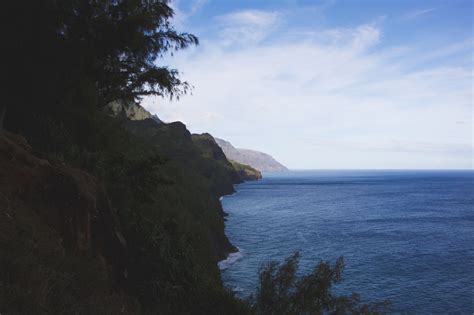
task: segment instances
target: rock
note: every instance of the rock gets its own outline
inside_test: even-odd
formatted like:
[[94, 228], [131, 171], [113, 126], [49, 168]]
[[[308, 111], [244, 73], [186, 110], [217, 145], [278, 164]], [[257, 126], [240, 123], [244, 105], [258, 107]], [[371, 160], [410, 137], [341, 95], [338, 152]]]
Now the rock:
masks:
[[106, 110], [107, 109], [111, 115], [116, 116], [122, 115], [127, 118], [135, 121], [140, 120], [151, 119], [160, 125], [163, 122], [155, 115], [153, 115], [136, 102], [130, 101], [118, 100], [110, 103], [106, 106]]

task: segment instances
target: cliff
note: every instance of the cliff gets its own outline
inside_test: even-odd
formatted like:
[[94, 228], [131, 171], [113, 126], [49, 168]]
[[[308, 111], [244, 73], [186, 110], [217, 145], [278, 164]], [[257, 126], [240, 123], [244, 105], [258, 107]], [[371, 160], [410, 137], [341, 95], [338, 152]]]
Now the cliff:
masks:
[[235, 170], [236, 170], [240, 177], [246, 180], [258, 180], [262, 179], [262, 175], [261, 172], [248, 165], [242, 164], [235, 161], [230, 160], [230, 162]]
[[211, 158], [205, 158], [182, 123], [165, 124], [136, 105], [121, 101], [108, 103], [116, 99], [138, 99], [152, 94], [177, 99], [192, 88], [176, 70], [154, 62], [168, 53], [198, 44], [198, 38], [189, 32], [176, 32], [172, 24], [174, 12], [168, 1], [107, 1], [98, 3], [94, 1], [15, 1], [6, 9], [16, 14], [18, 23], [7, 32], [8, 42], [16, 43], [10, 49], [5, 95], [0, 106], [0, 127], [22, 137], [6, 133], [0, 135], [0, 314], [243, 314], [251, 309], [223, 287], [216, 262], [234, 249], [225, 236], [223, 212], [218, 197], [233, 191], [233, 183], [239, 180], [237, 173]]
[[163, 122], [155, 115], [153, 115], [138, 104], [134, 102], [119, 100], [109, 103], [106, 108], [106, 112], [107, 112], [113, 116], [122, 116], [127, 118], [131, 120], [139, 120], [150, 119], [154, 120], [154, 121], [159, 124]]
[[133, 313], [139, 310], [132, 299], [112, 289], [126, 280], [127, 270], [125, 265], [126, 243], [118, 218], [103, 187], [96, 178], [83, 171], [53, 161], [34, 151], [22, 137], [5, 132], [0, 137], [0, 271], [0, 312], [5, 313], [42, 313], [46, 310], [56, 313], [76, 312], [97, 313], [106, 310], [113, 312]]
[[[165, 131], [169, 133], [160, 139], [162, 154], [165, 150], [167, 155], [173, 158], [178, 157], [185, 152], [176, 153], [186, 147], [190, 147], [194, 145], [205, 159], [213, 160], [228, 171], [232, 177], [231, 182], [236, 183], [248, 180], [256, 180], [261, 179], [261, 173], [250, 166], [228, 160], [222, 149], [217, 143], [216, 139], [208, 133], [200, 134], [192, 134], [191, 143], [189, 140], [189, 132], [181, 122], [174, 122], [166, 124], [155, 115], [153, 115], [136, 102], [118, 100], [108, 104], [106, 111], [109, 115], [117, 117], [122, 117], [135, 122], [149, 119], [153, 120], [156, 124], [163, 124], [161, 131]], [[151, 122], [142, 125], [150, 127], [154, 126]], [[188, 157], [196, 158], [194, 152], [186, 152], [192, 154]], [[176, 144], [184, 146], [180, 149]], [[167, 146], [163, 143], [167, 141]], [[138, 128], [132, 128], [134, 131]]]
[[240, 182], [245, 181], [258, 180], [262, 178], [261, 172], [247, 165], [244, 165], [231, 160], [228, 160], [222, 150], [211, 135], [207, 133], [199, 135], [195, 134], [192, 135], [193, 142], [201, 151], [202, 155], [206, 158], [214, 160], [233, 172], [235, 172]]
[[[200, 213], [195, 218], [202, 226], [207, 228], [212, 241], [214, 254], [217, 259], [222, 259], [235, 250], [224, 233], [223, 211], [219, 201], [219, 197], [234, 192], [233, 184], [241, 182], [233, 168], [226, 165], [224, 161], [215, 160], [204, 157], [199, 149], [194, 144], [191, 134], [181, 122], [175, 122], [167, 124], [157, 124], [151, 119], [137, 121], [126, 121], [125, 126], [130, 132], [141, 139], [146, 145], [155, 149], [157, 153], [167, 161], [161, 166], [164, 176], [171, 179], [176, 192], [184, 198], [191, 195], [199, 195], [199, 197], [187, 200], [184, 204], [195, 213]], [[204, 203], [200, 204], [201, 199]]]
[[224, 213], [218, 197], [234, 192], [233, 185], [242, 179], [214, 142], [193, 137], [182, 122], [158, 123], [153, 119], [131, 120], [121, 114], [111, 117], [100, 110], [90, 115], [88, 107], [64, 108], [57, 112], [46, 112], [39, 106], [36, 112], [25, 110], [7, 120], [8, 128], [27, 137], [32, 147], [21, 137], [7, 133], [1, 138], [0, 149], [0, 273], [0, 313], [64, 313], [68, 312], [102, 314], [132, 313], [189, 314], [199, 305], [199, 313], [238, 311], [246, 306], [223, 288], [217, 263], [235, 249], [224, 234]]
[[271, 156], [265, 153], [253, 150], [236, 148], [229, 142], [215, 137], [215, 140], [222, 149], [228, 159], [235, 161], [241, 164], [247, 165], [262, 172], [276, 172], [289, 170], [286, 167], [277, 161]]

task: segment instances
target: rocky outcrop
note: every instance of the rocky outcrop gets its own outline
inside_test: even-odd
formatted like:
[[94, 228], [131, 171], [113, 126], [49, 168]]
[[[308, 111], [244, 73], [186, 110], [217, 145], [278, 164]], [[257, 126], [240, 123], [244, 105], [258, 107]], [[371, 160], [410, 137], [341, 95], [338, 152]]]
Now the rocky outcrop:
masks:
[[252, 166], [242, 164], [235, 161], [230, 160], [230, 162], [238, 174], [241, 179], [248, 181], [258, 180], [262, 179], [262, 175], [261, 172], [251, 167]]
[[247, 165], [244, 165], [234, 161], [227, 159], [224, 153], [215, 140], [209, 133], [199, 134], [193, 134], [192, 137], [194, 143], [200, 150], [203, 156], [204, 157], [216, 161], [225, 167], [228, 168], [230, 173], [235, 173], [237, 178], [236, 183], [239, 182], [257, 180], [261, 179], [262, 177], [261, 173], [257, 170]]
[[250, 166], [262, 172], [272, 172], [287, 171], [288, 169], [283, 165], [277, 161], [270, 155], [262, 152], [246, 149], [235, 148], [230, 142], [217, 138], [214, 139], [222, 149], [227, 158], [242, 164]]
[[134, 121], [139, 120], [151, 119], [159, 124], [163, 122], [155, 115], [153, 115], [142, 107], [142, 106], [135, 102], [131, 101], [118, 100], [112, 102], [107, 105], [106, 109], [111, 115], [116, 116], [123, 116], [129, 119]]
[[221, 148], [216, 143], [214, 138], [208, 133], [201, 134], [192, 134], [192, 139], [194, 144], [200, 149], [203, 156], [207, 158], [226, 163], [228, 163], [227, 159]]

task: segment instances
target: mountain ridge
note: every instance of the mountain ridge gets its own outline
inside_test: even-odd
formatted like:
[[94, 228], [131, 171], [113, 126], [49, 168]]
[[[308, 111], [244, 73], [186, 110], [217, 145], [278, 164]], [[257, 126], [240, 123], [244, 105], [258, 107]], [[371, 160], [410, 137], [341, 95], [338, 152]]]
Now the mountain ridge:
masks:
[[222, 149], [224, 153], [228, 159], [239, 163], [244, 165], [248, 165], [262, 172], [274, 172], [287, 171], [288, 168], [276, 160], [270, 155], [266, 153], [250, 149], [236, 148], [228, 141], [218, 138], [214, 137], [215, 141]]

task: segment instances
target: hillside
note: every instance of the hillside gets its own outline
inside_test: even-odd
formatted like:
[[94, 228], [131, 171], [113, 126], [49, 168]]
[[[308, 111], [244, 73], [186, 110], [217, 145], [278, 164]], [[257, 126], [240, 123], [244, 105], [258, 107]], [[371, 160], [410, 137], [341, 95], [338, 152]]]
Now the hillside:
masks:
[[[31, 110], [12, 109], [6, 121], [7, 128], [27, 139], [6, 132], [0, 145], [1, 204], [6, 211], [0, 218], [0, 265], [4, 271], [0, 275], [0, 313], [32, 313], [39, 309], [41, 313], [63, 313], [80, 305], [88, 305], [80, 312], [93, 314], [144, 313], [174, 314], [179, 313], [204, 314], [218, 310], [222, 313], [247, 313], [247, 306], [223, 289], [217, 263], [235, 249], [224, 233], [224, 213], [218, 198], [234, 191], [233, 185], [247, 179], [230, 163], [210, 136], [192, 135], [181, 122], [159, 123], [154, 119], [132, 120], [123, 115], [112, 117], [102, 111], [81, 115], [88, 107], [62, 109], [51, 113], [39, 107]], [[39, 291], [30, 291], [30, 281], [35, 281]], [[58, 281], [64, 281], [54, 290], [46, 289]], [[93, 283], [97, 290], [88, 290], [86, 283]]]
[[138, 313], [140, 308], [136, 300], [117, 289], [117, 284], [126, 282], [126, 256], [127, 246], [117, 214], [116, 209], [112, 207], [106, 192], [97, 178], [81, 170], [64, 165], [35, 152], [23, 137], [4, 132], [0, 137], [0, 220], [0, 302], [0, 312], [5, 314], [88, 313], [96, 314], [103, 313]]
[[235, 161], [241, 164], [248, 165], [262, 172], [276, 172], [289, 170], [286, 167], [277, 161], [271, 156], [265, 153], [253, 150], [236, 148], [229, 142], [215, 137], [215, 140], [222, 149], [229, 160]]
[[236, 172], [238, 176], [241, 181], [254, 180], [258, 180], [262, 178], [261, 172], [247, 165], [244, 165], [234, 161], [228, 160], [222, 150], [218, 145], [213, 137], [209, 133], [199, 135], [195, 134], [192, 135], [193, 143], [199, 148], [204, 156], [212, 159], [218, 161], [227, 168], [231, 168]]

